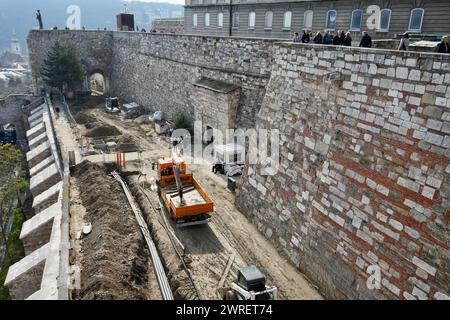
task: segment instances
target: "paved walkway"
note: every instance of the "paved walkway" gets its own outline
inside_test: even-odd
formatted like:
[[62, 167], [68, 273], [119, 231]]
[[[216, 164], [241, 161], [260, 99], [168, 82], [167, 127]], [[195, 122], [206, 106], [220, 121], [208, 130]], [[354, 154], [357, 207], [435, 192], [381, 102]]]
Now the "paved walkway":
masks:
[[[77, 128], [72, 128], [63, 107], [62, 107], [61, 103], [55, 100], [53, 104], [54, 107], [59, 107], [60, 110], [59, 117], [54, 120], [55, 127], [57, 128], [56, 133], [58, 140], [59, 141], [63, 159], [68, 161], [68, 155], [69, 151], [74, 151], [76, 164], [80, 163], [83, 160], [80, 151], [79, 145], [75, 137], [81, 137], [81, 136]], [[50, 108], [52, 105], [50, 102]]]

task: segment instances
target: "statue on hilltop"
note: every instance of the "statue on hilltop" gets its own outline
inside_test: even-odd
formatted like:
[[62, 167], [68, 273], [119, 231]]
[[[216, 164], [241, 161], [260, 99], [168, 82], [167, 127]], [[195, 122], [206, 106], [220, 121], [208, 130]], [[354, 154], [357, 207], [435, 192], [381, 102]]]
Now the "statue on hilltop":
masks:
[[39, 29], [42, 30], [43, 28], [42, 16], [41, 15], [40, 10], [37, 10], [36, 17], [37, 21], [38, 19], [39, 25]]

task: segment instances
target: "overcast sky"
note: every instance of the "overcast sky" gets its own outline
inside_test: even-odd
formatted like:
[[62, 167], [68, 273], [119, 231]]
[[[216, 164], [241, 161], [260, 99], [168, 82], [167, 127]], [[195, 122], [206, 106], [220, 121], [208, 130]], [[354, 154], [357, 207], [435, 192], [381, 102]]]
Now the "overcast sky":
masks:
[[149, 2], [153, 2], [166, 3], [170, 3], [183, 5], [185, 4], [185, 0], [129, 0], [127, 1], [132, 1]]

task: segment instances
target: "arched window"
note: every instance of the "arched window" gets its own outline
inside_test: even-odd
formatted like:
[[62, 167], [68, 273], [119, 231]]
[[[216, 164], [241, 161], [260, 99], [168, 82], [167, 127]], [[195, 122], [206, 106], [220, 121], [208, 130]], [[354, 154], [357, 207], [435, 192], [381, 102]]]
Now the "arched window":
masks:
[[210, 25], [210, 13], [205, 13], [205, 27], [209, 27]]
[[196, 28], [198, 24], [198, 17], [197, 13], [194, 13], [193, 16], [193, 27]]
[[271, 11], [267, 11], [265, 15], [265, 29], [272, 29], [273, 21], [273, 12]]
[[389, 9], [382, 9], [380, 12], [379, 24], [378, 31], [383, 32], [387, 32], [389, 31], [391, 15], [391, 10]]
[[254, 29], [255, 27], [255, 21], [256, 17], [255, 12], [251, 11], [249, 14], [248, 19], [248, 25], [249, 29]]
[[331, 10], [327, 12], [326, 29], [334, 30], [336, 26], [336, 19], [337, 13], [335, 10]]
[[283, 25], [283, 29], [289, 30], [290, 28], [291, 30], [292, 16], [292, 12], [290, 11], [286, 11], [284, 14]]
[[423, 20], [424, 13], [424, 9], [420, 8], [416, 8], [412, 10], [411, 11], [409, 26], [409, 31], [414, 32], [421, 32]]
[[362, 19], [363, 15], [363, 11], [359, 9], [352, 11], [351, 21], [350, 30], [355, 31], [360, 31], [361, 29]]
[[240, 24], [239, 17], [239, 12], [234, 12], [233, 15], [233, 26], [234, 28], [238, 28]]
[[223, 14], [221, 11], [219, 14], [218, 12], [217, 20], [217, 24], [218, 28], [222, 28], [223, 26]]
[[313, 11], [311, 10], [306, 10], [304, 14], [304, 28], [307, 29], [311, 30], [312, 29], [313, 21]]

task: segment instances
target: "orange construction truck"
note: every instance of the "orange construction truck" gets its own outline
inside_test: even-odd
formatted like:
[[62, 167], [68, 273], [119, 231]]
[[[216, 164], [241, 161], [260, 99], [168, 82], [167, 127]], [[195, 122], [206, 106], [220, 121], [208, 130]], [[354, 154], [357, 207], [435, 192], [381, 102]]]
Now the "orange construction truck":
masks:
[[159, 193], [165, 206], [171, 217], [175, 221], [178, 226], [187, 226], [201, 224], [209, 222], [214, 211], [214, 204], [208, 196], [196, 181], [191, 173], [188, 173], [186, 163], [180, 159], [176, 159], [172, 158], [160, 158], [157, 163], [157, 180]]

